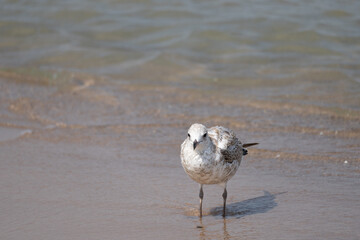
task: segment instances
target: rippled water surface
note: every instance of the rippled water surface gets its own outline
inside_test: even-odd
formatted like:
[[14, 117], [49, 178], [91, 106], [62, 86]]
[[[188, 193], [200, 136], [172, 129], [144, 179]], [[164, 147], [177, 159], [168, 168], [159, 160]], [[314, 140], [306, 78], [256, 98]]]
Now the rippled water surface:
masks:
[[[281, 239], [359, 239], [360, 209], [360, 1], [224, 1], [121, 1], [111, 0], [39, 1], [3, 0], [0, 8], [0, 239]], [[204, 219], [198, 220], [198, 186], [187, 177], [180, 164], [180, 146], [192, 122], [202, 122], [208, 126], [223, 125], [233, 129], [243, 142], [261, 142], [258, 146], [251, 148], [238, 172], [228, 184], [228, 218], [221, 218], [222, 188], [217, 186], [205, 186]]]
[[206, 78], [276, 78], [291, 77], [302, 73], [310, 68], [321, 72], [334, 71], [339, 74], [339, 78], [359, 81], [360, 21], [358, 14], [360, 7], [359, 1], [308, 1], [304, 2], [292, 1], [139, 1], [113, 1], [109, 0], [95, 1], [87, 0], [65, 1], [40, 1], [5, 1], [0, 7], [1, 64], [7, 66], [28, 66], [49, 69], [65, 69], [84, 70], [102, 74], [121, 74], [136, 68], [168, 67], [189, 69], [200, 68], [204, 71], [197, 77]]

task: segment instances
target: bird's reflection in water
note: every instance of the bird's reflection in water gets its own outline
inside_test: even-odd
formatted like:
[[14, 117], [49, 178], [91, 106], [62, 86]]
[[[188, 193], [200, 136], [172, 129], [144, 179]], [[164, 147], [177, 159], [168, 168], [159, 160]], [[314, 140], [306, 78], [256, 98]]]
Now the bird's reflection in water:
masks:
[[[199, 238], [200, 240], [211, 239], [221, 239], [220, 233], [215, 235], [205, 232], [207, 231], [206, 228], [203, 223], [201, 217], [199, 220], [199, 224], [197, 227], [199, 230]], [[227, 218], [223, 219], [223, 230], [222, 239], [227, 240], [231, 239], [231, 237], [227, 230], [226, 219]]]
[[226, 220], [224, 217], [223, 222], [223, 239], [225, 240], [229, 240], [230, 239], [230, 235], [227, 230], [226, 224]]

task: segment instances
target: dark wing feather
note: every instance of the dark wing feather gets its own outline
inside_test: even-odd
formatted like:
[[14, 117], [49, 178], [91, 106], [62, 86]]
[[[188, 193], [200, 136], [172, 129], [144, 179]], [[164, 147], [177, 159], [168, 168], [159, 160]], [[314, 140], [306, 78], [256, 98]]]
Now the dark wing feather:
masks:
[[212, 139], [217, 148], [219, 148], [221, 154], [225, 162], [231, 163], [235, 160], [240, 160], [242, 155], [243, 155], [243, 148], [241, 142], [240, 142], [232, 131], [226, 128], [220, 126], [216, 126], [209, 129], [209, 135]]
[[235, 137], [234, 137], [232, 141], [231, 141], [226, 149], [221, 150], [221, 152], [224, 158], [224, 161], [227, 162], [231, 163], [235, 160], [240, 160], [241, 157], [243, 153], [243, 149], [239, 140]]

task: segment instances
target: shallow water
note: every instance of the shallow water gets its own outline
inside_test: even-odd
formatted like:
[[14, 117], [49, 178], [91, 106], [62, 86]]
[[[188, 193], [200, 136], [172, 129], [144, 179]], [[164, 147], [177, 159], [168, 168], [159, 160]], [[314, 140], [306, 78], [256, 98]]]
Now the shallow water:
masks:
[[[234, 101], [230, 93], [216, 93], [208, 100], [202, 90], [185, 85], [176, 87], [171, 84], [142, 84], [94, 79], [91, 86], [83, 87], [78, 83], [90, 81], [86, 76], [74, 75], [75, 80], [67, 85], [44, 86], [43, 84], [22, 82], [14, 79], [1, 79], [1, 134], [0, 151], [1, 215], [2, 223], [0, 229], [2, 239], [37, 239], [41, 238], [62, 239], [113, 239], [118, 238], [199, 239], [264, 239], [309, 239], [313, 238], [340, 239], [355, 239], [359, 237], [359, 184], [360, 162], [358, 157], [359, 147], [359, 116], [344, 116], [329, 112], [320, 113], [298, 106], [296, 111], [285, 111], [262, 102]], [[198, 186], [187, 177], [180, 164], [179, 147], [191, 122], [203, 122], [208, 125], [222, 124], [231, 127], [245, 141], [258, 141], [262, 144], [250, 150], [237, 175], [228, 184], [229, 200], [228, 216], [224, 221], [221, 216], [221, 187], [206, 185], [204, 205], [205, 216], [201, 222], [198, 218]], [[288, 103], [276, 103], [287, 109]], [[351, 132], [346, 126], [352, 126]]]
[[[144, 1], [18, 1], [9, 0], [0, 5], [0, 239], [7, 239], [241, 239], [359, 239], [360, 199], [360, 98], [359, 69], [360, 55], [359, 1], [337, 2], [308, 1], [304, 4], [293, 1]], [[205, 186], [204, 219], [198, 220], [198, 186], [187, 177], [180, 164], [180, 145], [186, 136], [187, 129], [194, 121], [210, 125], [224, 125], [234, 130], [243, 142], [260, 142], [259, 146], [250, 149], [238, 172], [228, 184], [228, 216], [224, 221], [221, 216], [222, 188], [217, 186]]]

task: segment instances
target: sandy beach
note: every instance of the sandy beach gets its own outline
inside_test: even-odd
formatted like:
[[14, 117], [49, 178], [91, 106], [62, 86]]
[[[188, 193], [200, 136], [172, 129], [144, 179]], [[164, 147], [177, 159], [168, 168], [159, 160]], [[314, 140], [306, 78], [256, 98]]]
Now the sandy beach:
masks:
[[[356, 239], [359, 235], [359, 180], [360, 164], [357, 151], [359, 147], [359, 115], [342, 115], [327, 109], [301, 107], [287, 103], [272, 103], [254, 100], [235, 101], [234, 95], [217, 93], [216, 87], [205, 92], [201, 89], [175, 86], [171, 84], [148, 84], [113, 81], [82, 75], [75, 75], [64, 84], [49, 85], [44, 82], [28, 82], [21, 76], [1, 79], [1, 141], [0, 145], [1, 173], [1, 239], [8, 239], [113, 239], [118, 238], [143, 239], [147, 238], [204, 239], [218, 238], [231, 239], [282, 239], [289, 235], [293, 239], [309, 239], [315, 237], [330, 239]], [[244, 140], [258, 141], [262, 144], [250, 150], [238, 173], [229, 183], [229, 216], [224, 221], [221, 216], [221, 187], [206, 186], [204, 207], [205, 215], [201, 223], [198, 218], [197, 185], [188, 178], [181, 167], [179, 156], [180, 145], [191, 122], [202, 122], [209, 126], [221, 124], [231, 127]], [[344, 129], [344, 125], [355, 127], [352, 131]]]
[[[185, 1], [180, 3], [164, 1], [110, 1], [75, 0], [70, 3], [42, 0], [29, 2], [5, 1], [0, 10], [0, 240], [35, 239], [71, 240], [129, 239], [360, 239], [360, 66], [358, 2], [324, 4], [320, 1], [310, 1], [304, 5], [291, 1], [258, 1], [254, 2], [218, 1]], [[237, 173], [228, 183], [228, 217], [222, 219], [222, 188], [218, 186], [204, 186], [203, 220], [198, 217], [198, 185], [187, 176], [180, 163], [180, 145], [187, 136], [187, 130], [194, 121], [209, 126], [222, 125], [232, 129], [243, 142], [260, 142], [258, 146], [250, 148]]]

